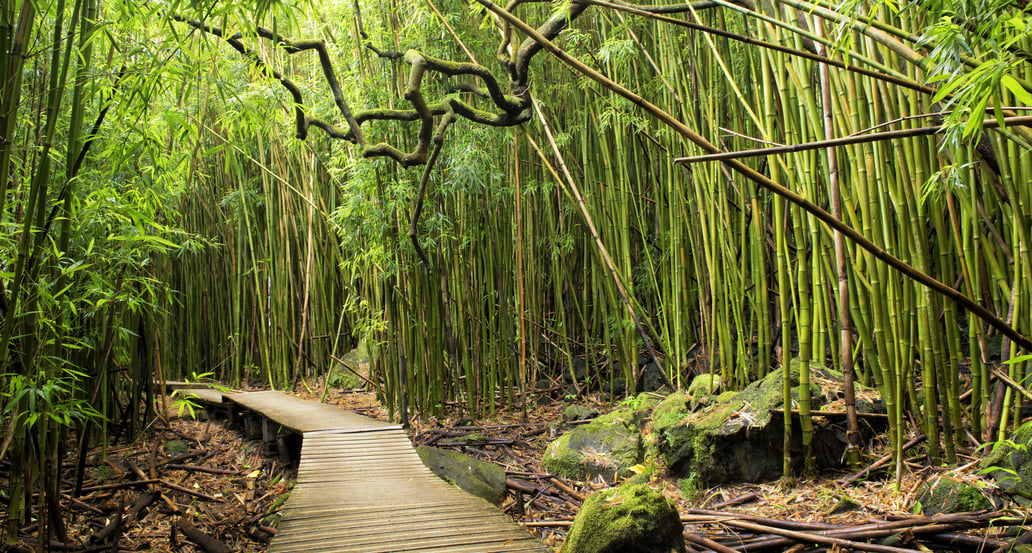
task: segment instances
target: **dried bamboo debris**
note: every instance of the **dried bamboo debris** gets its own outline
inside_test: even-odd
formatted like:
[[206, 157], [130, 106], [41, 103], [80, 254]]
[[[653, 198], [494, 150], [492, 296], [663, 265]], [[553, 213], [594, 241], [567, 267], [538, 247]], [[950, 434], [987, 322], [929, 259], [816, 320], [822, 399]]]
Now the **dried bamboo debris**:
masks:
[[[275, 531], [267, 517], [278, 509], [278, 500], [289, 488], [282, 483], [279, 462], [261, 457], [260, 449], [246, 442], [233, 431], [214, 430], [208, 425], [191, 421], [173, 421], [172, 427], [158, 429], [151, 442], [134, 449], [109, 449], [106, 456], [99, 450], [93, 454], [86, 468], [85, 484], [79, 496], [73, 495], [74, 482], [64, 480], [60, 492], [61, 500], [71, 522], [68, 541], [50, 542], [47, 550], [87, 552], [92, 551], [149, 550], [164, 551], [154, 545], [184, 536], [206, 552], [246, 550], [261, 552]], [[191, 444], [203, 443], [205, 447], [178, 454], [164, 454], [164, 447], [172, 438]]]
[[1027, 527], [1027, 519], [1009, 516], [1004, 512], [983, 511], [932, 516], [917, 516], [888, 520], [870, 520], [854, 525], [842, 525], [781, 520], [754, 515], [702, 509], [686, 509], [682, 519], [686, 526], [685, 537], [696, 549], [738, 553], [773, 550], [785, 551], [797, 545], [811, 546], [815, 544], [827, 547], [879, 553], [910, 553], [916, 551], [930, 551], [1006, 550], [1029, 534], [1025, 531], [1018, 538], [1011, 540], [1001, 539], [1002, 535], [993, 533], [1008, 526]]

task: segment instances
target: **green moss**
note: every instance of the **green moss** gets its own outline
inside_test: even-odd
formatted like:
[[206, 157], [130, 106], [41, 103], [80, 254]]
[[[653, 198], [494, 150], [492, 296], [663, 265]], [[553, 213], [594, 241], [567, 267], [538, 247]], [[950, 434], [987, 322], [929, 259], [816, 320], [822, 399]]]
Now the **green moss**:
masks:
[[280, 509], [290, 496], [290, 492], [286, 492], [277, 497], [270, 506], [267, 511], [269, 514], [273, 514]]
[[690, 397], [684, 391], [679, 391], [669, 395], [652, 410], [652, 416], [654, 429], [658, 425], [669, 425], [671, 421], [679, 420], [686, 417], [689, 410]]
[[643, 392], [636, 396], [634, 410], [650, 410], [656, 407], [663, 399], [661, 396], [654, 392]]
[[617, 488], [599, 492], [589, 497], [578, 514], [562, 548], [562, 553], [641, 553], [657, 551], [685, 552], [684, 540], [681, 534], [683, 527], [677, 511], [663, 495], [642, 484], [626, 484]]
[[715, 398], [718, 403], [727, 403], [731, 401], [738, 392], [732, 391], [727, 391], [722, 393]]
[[923, 484], [917, 496], [917, 500], [924, 514], [931, 515], [942, 513], [955, 513], [975, 511], [992, 508], [992, 503], [977, 486], [944, 478]]
[[563, 419], [568, 422], [594, 419], [599, 415], [599, 411], [595, 408], [583, 405], [570, 405], [564, 410]]
[[171, 440], [165, 443], [165, 448], [166, 452], [171, 456], [173, 456], [185, 453], [189, 448], [187, 444], [183, 441], [179, 440]]
[[595, 419], [586, 426], [619, 424], [624, 426], [629, 429], [637, 429], [642, 426], [649, 413], [648, 411], [636, 409], [625, 408], [621, 408], [601, 416]]
[[715, 391], [719, 388], [721, 380], [719, 375], [709, 374], [704, 374], [696, 377], [691, 383], [688, 389], [688, 395], [693, 396], [706, 396], [713, 395]]
[[685, 478], [678, 479], [678, 488], [683, 498], [689, 501], [694, 501], [695, 499], [704, 488], [704, 487], [697, 473], [692, 473]]
[[643, 471], [628, 478], [620, 486], [625, 486], [633, 484], [649, 484], [656, 475], [661, 471], [660, 466], [656, 463], [655, 459], [647, 460], [643, 465], [644, 469]]

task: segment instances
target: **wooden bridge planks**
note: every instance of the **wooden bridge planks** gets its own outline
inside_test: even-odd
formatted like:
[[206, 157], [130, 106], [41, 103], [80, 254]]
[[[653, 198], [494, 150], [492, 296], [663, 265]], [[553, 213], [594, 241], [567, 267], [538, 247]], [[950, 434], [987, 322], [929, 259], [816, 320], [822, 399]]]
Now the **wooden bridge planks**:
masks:
[[223, 401], [223, 393], [218, 390], [210, 388], [176, 388], [175, 390], [180, 396], [188, 398], [194, 398], [204, 403], [214, 405], [220, 405]]
[[282, 392], [266, 391], [233, 393], [225, 395], [229, 400], [246, 408], [260, 413], [285, 427], [302, 434], [317, 431], [347, 429], [380, 428], [387, 426], [397, 427], [374, 419], [349, 412], [327, 404], [299, 399]]
[[265, 416], [286, 427], [302, 433], [303, 441], [297, 483], [282, 510], [282, 518], [268, 553], [382, 553], [391, 552], [434, 553], [549, 553], [553, 551], [487, 502], [444, 482], [424, 465], [401, 428], [317, 402], [300, 400], [279, 392], [251, 392], [226, 395], [229, 400]]

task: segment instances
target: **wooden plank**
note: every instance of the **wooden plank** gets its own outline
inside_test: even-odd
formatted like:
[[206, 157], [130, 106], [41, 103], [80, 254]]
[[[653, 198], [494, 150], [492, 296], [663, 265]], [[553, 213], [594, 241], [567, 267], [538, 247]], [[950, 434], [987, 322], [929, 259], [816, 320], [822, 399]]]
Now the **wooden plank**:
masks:
[[258, 412], [291, 430], [302, 433], [317, 431], [357, 429], [371, 429], [389, 427], [396, 428], [398, 425], [390, 425], [381, 421], [346, 411], [334, 406], [312, 401], [306, 401], [278, 391], [259, 391], [227, 394], [229, 400], [243, 407]]
[[176, 388], [177, 395], [194, 399], [203, 403], [213, 405], [221, 405], [223, 402], [223, 393], [217, 390], [209, 388]]

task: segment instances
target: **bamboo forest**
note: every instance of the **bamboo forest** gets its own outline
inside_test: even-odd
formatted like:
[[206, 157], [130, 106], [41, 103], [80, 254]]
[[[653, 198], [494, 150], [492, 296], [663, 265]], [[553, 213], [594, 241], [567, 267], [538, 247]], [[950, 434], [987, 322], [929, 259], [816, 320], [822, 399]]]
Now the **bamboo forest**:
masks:
[[[4, 536], [0, 551], [534, 551], [593, 552], [1032, 551], [1032, 141], [1032, 5], [1026, 0], [539, 0], [124, 0], [0, 0], [0, 507]], [[372, 529], [406, 486], [389, 479], [395, 457], [363, 457], [362, 486], [389, 491], [367, 505], [359, 492], [325, 492], [341, 505], [318, 513], [364, 513], [365, 522], [321, 522], [328, 537], [292, 538], [312, 482], [344, 481], [359, 469], [315, 467], [329, 432], [341, 440], [398, 435], [439, 476], [428, 450], [463, 456], [458, 465], [501, 471], [499, 495], [485, 507], [506, 538], [491, 546], [458, 527], [422, 534], [426, 519], [456, 517], [411, 484], [395, 529]], [[309, 427], [248, 401], [276, 397]], [[328, 429], [302, 408], [357, 416]], [[341, 544], [362, 534], [369, 548]], [[406, 535], [406, 546], [375, 535]]]

